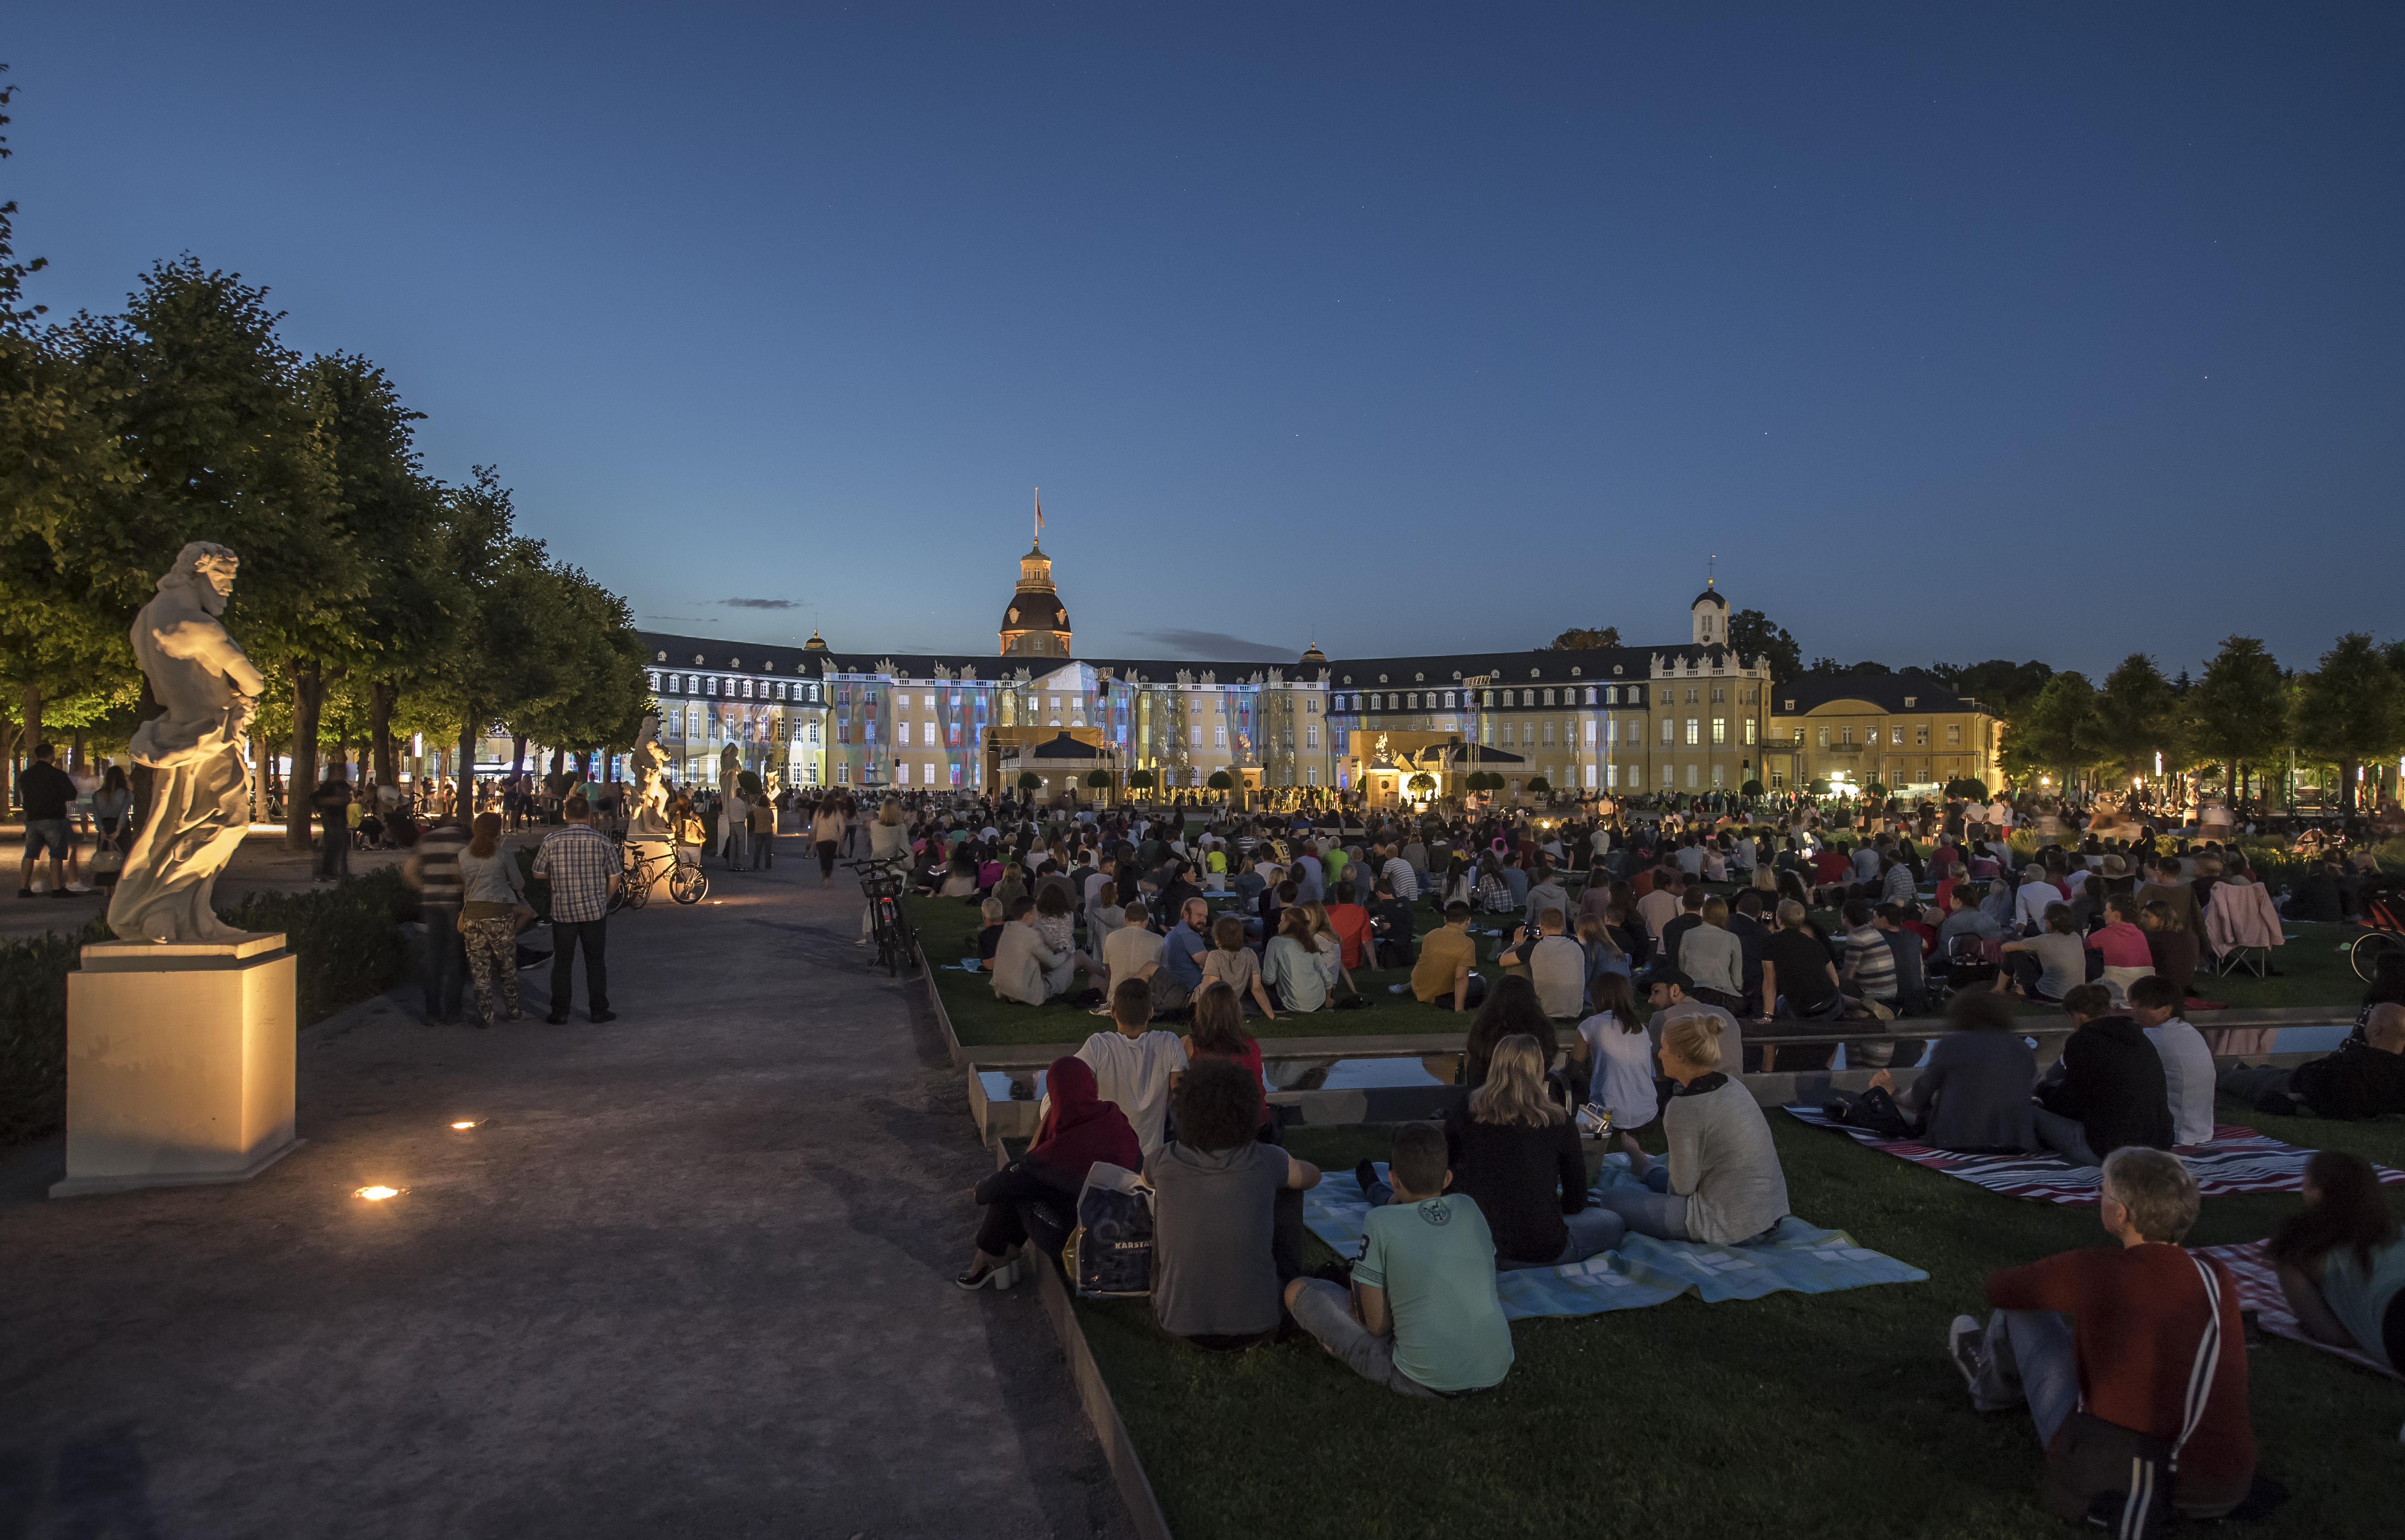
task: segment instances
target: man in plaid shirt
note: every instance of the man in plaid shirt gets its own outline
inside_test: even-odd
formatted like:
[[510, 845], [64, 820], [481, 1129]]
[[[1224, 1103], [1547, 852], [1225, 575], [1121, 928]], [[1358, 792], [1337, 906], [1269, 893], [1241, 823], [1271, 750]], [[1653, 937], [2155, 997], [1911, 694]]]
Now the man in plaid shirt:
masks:
[[590, 1018], [597, 1024], [615, 1019], [609, 1007], [606, 976], [606, 918], [610, 903], [623, 879], [623, 864], [617, 846], [592, 825], [589, 801], [580, 795], [568, 798], [563, 809], [566, 824], [545, 837], [534, 860], [533, 875], [549, 880], [555, 949], [551, 980], [552, 1010], [546, 1020], [555, 1025], [567, 1023], [572, 990], [572, 959], [580, 944], [584, 947]]

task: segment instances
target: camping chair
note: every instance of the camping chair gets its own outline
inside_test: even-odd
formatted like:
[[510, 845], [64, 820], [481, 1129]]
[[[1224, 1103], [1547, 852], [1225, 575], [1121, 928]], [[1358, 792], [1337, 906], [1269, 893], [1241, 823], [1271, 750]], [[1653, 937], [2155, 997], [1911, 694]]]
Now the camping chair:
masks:
[[2258, 882], [2239, 884], [2224, 881], [2214, 888], [2204, 915], [2206, 939], [2217, 958], [2216, 970], [2223, 976], [2242, 968], [2260, 977], [2270, 973], [2269, 951], [2285, 944], [2281, 921], [2267, 887]]

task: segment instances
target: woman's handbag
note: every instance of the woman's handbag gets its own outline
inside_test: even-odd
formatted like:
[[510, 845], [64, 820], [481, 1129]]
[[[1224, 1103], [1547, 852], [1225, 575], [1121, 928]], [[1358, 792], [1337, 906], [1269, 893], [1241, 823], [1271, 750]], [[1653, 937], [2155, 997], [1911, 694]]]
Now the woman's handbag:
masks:
[[2041, 1493], [2041, 1505], [2062, 1520], [2106, 1529], [2118, 1540], [2153, 1540], [2170, 1517], [2172, 1490], [2181, 1450], [2201, 1423], [2216, 1372], [2222, 1345], [2220, 1283], [2209, 1264], [2190, 1253], [2189, 1258], [2203, 1283], [2209, 1315], [2187, 1379], [2181, 1430], [2176, 1439], [2166, 1440], [2105, 1421], [2080, 1407], [2059, 1434]]

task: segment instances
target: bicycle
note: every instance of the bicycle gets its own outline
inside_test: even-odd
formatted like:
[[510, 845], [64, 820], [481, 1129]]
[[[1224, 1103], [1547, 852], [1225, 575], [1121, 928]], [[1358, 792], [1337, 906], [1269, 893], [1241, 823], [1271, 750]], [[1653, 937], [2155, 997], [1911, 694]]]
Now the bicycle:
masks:
[[609, 907], [613, 913], [622, 908], [639, 910], [647, 904], [652, 889], [664, 867], [667, 872], [670, 895], [678, 903], [696, 904], [709, 894], [708, 874], [696, 862], [681, 861], [674, 847], [647, 857], [630, 852], [624, 857], [625, 875]]
[[904, 962], [917, 968], [922, 962], [916, 936], [900, 899], [908, 882], [907, 861], [848, 861], [842, 865], [864, 873], [860, 879], [877, 942], [878, 960], [887, 965], [890, 976], [896, 976]]
[[2347, 949], [2354, 972], [2367, 983], [2375, 982], [2380, 961], [2387, 954], [2405, 947], [2405, 895], [2391, 891], [2366, 895], [2364, 931], [2349, 943]]

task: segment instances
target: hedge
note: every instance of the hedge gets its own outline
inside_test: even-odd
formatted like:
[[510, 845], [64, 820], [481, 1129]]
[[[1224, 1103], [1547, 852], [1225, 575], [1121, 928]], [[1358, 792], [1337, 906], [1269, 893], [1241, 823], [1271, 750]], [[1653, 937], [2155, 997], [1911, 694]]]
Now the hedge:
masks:
[[[344, 879], [334, 887], [296, 893], [258, 892], [223, 916], [230, 924], [250, 931], [283, 931], [296, 959], [296, 1021], [304, 1028], [391, 987], [401, 975], [406, 956], [398, 923], [415, 914], [415, 899], [394, 866]], [[81, 945], [110, 939], [104, 918], [97, 917], [77, 933], [0, 942], [0, 1147], [20, 1143], [55, 1131], [64, 1121], [66, 976], [78, 966]]]

